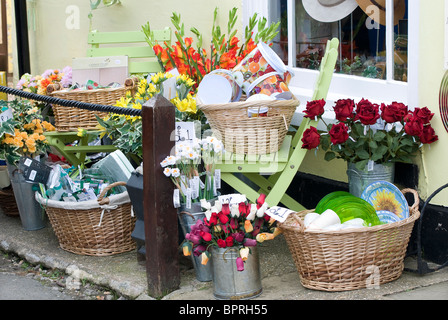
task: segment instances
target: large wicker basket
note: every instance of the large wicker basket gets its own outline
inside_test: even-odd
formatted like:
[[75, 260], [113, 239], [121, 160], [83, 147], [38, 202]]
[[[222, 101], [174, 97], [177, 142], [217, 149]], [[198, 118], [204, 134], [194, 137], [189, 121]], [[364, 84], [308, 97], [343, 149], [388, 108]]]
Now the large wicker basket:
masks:
[[414, 203], [410, 209], [410, 216], [402, 221], [377, 226], [326, 232], [316, 230], [304, 232], [303, 217], [313, 210], [306, 210], [290, 215], [285, 222], [280, 225], [299, 274], [301, 284], [307, 288], [325, 291], [345, 291], [372, 287], [395, 280], [400, 277], [404, 268], [404, 260], [410, 236], [415, 222], [420, 216], [418, 208], [419, 200], [417, 192], [411, 189], [403, 189], [402, 193], [414, 193]]
[[[300, 102], [294, 96], [294, 99], [286, 100], [277, 100], [243, 101], [224, 104], [215, 104], [205, 105], [201, 104], [197, 107], [203, 112], [210, 124], [211, 128], [215, 133], [220, 135], [220, 139], [224, 144], [225, 151], [234, 152], [240, 154], [266, 154], [273, 153], [278, 151], [288, 131], [293, 116]], [[267, 107], [267, 116], [252, 117], [248, 117], [249, 109], [264, 111]]]
[[[61, 248], [65, 250], [79, 255], [100, 256], [106, 256], [131, 251], [137, 247], [131, 235], [135, 225], [135, 218], [131, 213], [131, 205], [129, 197], [126, 192], [119, 195], [114, 195], [104, 198], [104, 195], [112, 188], [119, 185], [126, 185], [126, 182], [116, 182], [105, 188], [98, 198], [98, 201], [91, 200], [84, 203], [65, 203], [62, 201], [58, 201], [43, 199], [37, 191], [36, 194], [36, 200], [45, 208], [53, 229], [59, 241]], [[90, 209], [77, 209], [76, 207], [81, 205], [88, 206]], [[120, 197], [119, 204], [113, 205], [115, 197]], [[70, 208], [67, 208], [68, 204], [70, 204]]]
[[[131, 91], [131, 94], [134, 94], [138, 85], [138, 82], [136, 78], [130, 78], [125, 81], [124, 86], [116, 88], [110, 88], [87, 90], [73, 90], [69, 91], [65, 90], [60, 90], [60, 86], [56, 85], [49, 85], [47, 88], [47, 93], [53, 97], [68, 100], [73, 100], [88, 103], [112, 106], [116, 104], [117, 100], [125, 96], [127, 91]], [[55, 119], [55, 126], [57, 131], [77, 131], [78, 128], [82, 128], [86, 130], [95, 130], [98, 122], [95, 116], [103, 117], [107, 114], [103, 112], [94, 111], [72, 107], [67, 107], [53, 104], [52, 107]]]

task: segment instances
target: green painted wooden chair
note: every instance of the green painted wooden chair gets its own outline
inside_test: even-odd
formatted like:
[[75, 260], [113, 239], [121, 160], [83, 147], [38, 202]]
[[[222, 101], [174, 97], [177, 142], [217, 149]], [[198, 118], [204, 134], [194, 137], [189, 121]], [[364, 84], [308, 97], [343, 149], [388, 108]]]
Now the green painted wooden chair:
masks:
[[[87, 51], [87, 57], [116, 56], [128, 56], [128, 66], [130, 74], [144, 74], [161, 71], [161, 68], [153, 50], [146, 41], [145, 34], [141, 31], [115, 32], [103, 32], [91, 31], [88, 36], [88, 43], [90, 47]], [[166, 42], [170, 45], [171, 41], [171, 29], [168, 27], [162, 30], [153, 30], [154, 39], [160, 43]]]
[[[128, 69], [130, 75], [154, 73], [161, 71], [161, 67], [152, 48], [146, 43], [145, 34], [141, 31], [115, 32], [103, 32], [91, 31], [88, 36], [88, 43], [90, 46], [87, 51], [87, 57], [116, 56], [120, 56], [124, 55], [128, 56]], [[45, 133], [47, 140], [52, 147], [58, 151], [58, 153], [65, 157], [69, 163], [75, 166], [84, 163], [87, 153], [113, 152], [117, 149], [112, 145], [89, 145], [89, 143], [97, 137], [99, 133], [98, 131], [90, 130], [81, 138], [74, 131], [64, 132], [58, 131]], [[153, 38], [160, 43], [166, 42], [167, 44], [171, 44], [171, 28], [166, 28], [162, 30], [153, 30]], [[74, 146], [69, 145], [75, 141], [79, 142]]]
[[[227, 153], [221, 164], [217, 165], [217, 169], [221, 169], [221, 179], [233, 188], [238, 192], [244, 194], [250, 201], [255, 202], [261, 192], [267, 194], [266, 201], [270, 206], [276, 206], [282, 204], [291, 210], [300, 211], [306, 209], [286, 193], [308, 150], [301, 148], [301, 140], [304, 131], [312, 125], [316, 125], [316, 121], [304, 118], [300, 126], [294, 135], [287, 135], [279, 151], [273, 154], [261, 155], [246, 155]], [[316, 82], [312, 100], [321, 99], [326, 99], [333, 74], [338, 54], [338, 49], [339, 41], [335, 38], [327, 43], [326, 51], [321, 63], [319, 75]]]

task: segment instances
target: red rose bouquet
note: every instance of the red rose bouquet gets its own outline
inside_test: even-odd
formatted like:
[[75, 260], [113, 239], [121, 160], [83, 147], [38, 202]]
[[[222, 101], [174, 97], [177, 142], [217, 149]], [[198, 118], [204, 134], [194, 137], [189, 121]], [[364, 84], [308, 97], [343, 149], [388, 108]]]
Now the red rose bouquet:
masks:
[[212, 247], [223, 248], [235, 248], [239, 250], [239, 256], [236, 261], [238, 271], [244, 271], [244, 263], [247, 259], [251, 248], [264, 241], [273, 239], [279, 232], [276, 226], [275, 220], [270, 217], [266, 212], [268, 206], [265, 200], [266, 195], [262, 194], [257, 200], [255, 205], [247, 202], [241, 202], [237, 204], [221, 203], [218, 199], [212, 207], [209, 202], [201, 201], [202, 208], [206, 209], [204, 220], [198, 220], [196, 224], [191, 227], [191, 232], [186, 234], [186, 239], [183, 245], [183, 251], [184, 255], [188, 256], [192, 253], [196, 256], [201, 256], [201, 263], [206, 265], [210, 257], [210, 250]]
[[354, 163], [359, 170], [363, 170], [369, 161], [381, 164], [392, 162], [403, 162], [410, 163], [418, 150], [425, 144], [431, 144], [439, 139], [430, 123], [434, 115], [427, 107], [421, 108], [415, 108], [412, 112], [404, 103], [394, 102], [388, 105], [384, 104], [379, 105], [362, 98], [357, 104], [351, 99], [339, 99], [333, 107], [336, 122], [327, 125], [323, 119], [325, 100], [308, 101], [305, 112], [307, 118], [323, 121], [327, 128], [327, 132], [319, 133], [317, 129], [312, 126], [304, 132], [302, 140], [302, 148], [313, 149], [319, 146], [325, 151], [325, 159], [329, 161], [335, 158], [343, 159], [348, 162]]

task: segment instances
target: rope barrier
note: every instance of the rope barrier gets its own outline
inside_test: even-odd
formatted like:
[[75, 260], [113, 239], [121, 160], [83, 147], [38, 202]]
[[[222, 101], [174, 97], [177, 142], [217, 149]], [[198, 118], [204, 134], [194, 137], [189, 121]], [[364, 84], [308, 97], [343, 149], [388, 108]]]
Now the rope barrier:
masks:
[[33, 100], [43, 102], [49, 104], [54, 104], [63, 106], [68, 107], [74, 107], [76, 108], [94, 111], [120, 114], [134, 116], [141, 116], [141, 110], [132, 108], [124, 108], [113, 106], [89, 103], [71, 100], [62, 99], [44, 95], [40, 95], [35, 93], [28, 92], [3, 86], [0, 85], [0, 92], [1, 92], [21, 97], [29, 100]]

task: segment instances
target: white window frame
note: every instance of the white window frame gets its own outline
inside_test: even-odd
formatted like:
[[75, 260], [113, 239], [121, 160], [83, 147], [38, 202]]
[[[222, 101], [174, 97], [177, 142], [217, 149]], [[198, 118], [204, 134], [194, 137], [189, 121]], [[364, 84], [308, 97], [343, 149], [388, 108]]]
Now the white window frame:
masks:
[[[386, 80], [365, 78], [363, 77], [334, 73], [327, 99], [327, 106], [331, 105], [331, 102], [341, 98], [350, 98], [356, 101], [365, 98], [377, 103], [388, 103], [396, 101], [406, 104], [412, 109], [418, 106], [419, 98], [418, 91], [419, 23], [419, 12], [420, 0], [408, 0], [408, 17], [409, 21], [408, 26], [408, 69], [407, 82], [393, 80], [393, 45], [393, 28], [386, 28]], [[288, 45], [289, 50], [288, 55], [289, 66], [294, 68], [295, 75], [292, 79], [289, 86], [291, 90], [301, 102], [301, 107], [298, 108], [298, 113], [293, 120], [293, 124], [297, 124], [301, 121], [303, 108], [310, 99], [313, 91], [318, 71], [295, 67], [295, 45]], [[269, 24], [271, 22], [269, 13], [271, 1], [278, 0], [243, 0], [243, 28], [247, 25], [247, 21], [255, 12], [267, 18]], [[295, 10], [295, 0], [287, 0], [288, 12], [288, 44], [295, 44], [295, 27], [293, 23]], [[393, 0], [386, 0], [386, 17], [387, 25], [393, 25]]]

